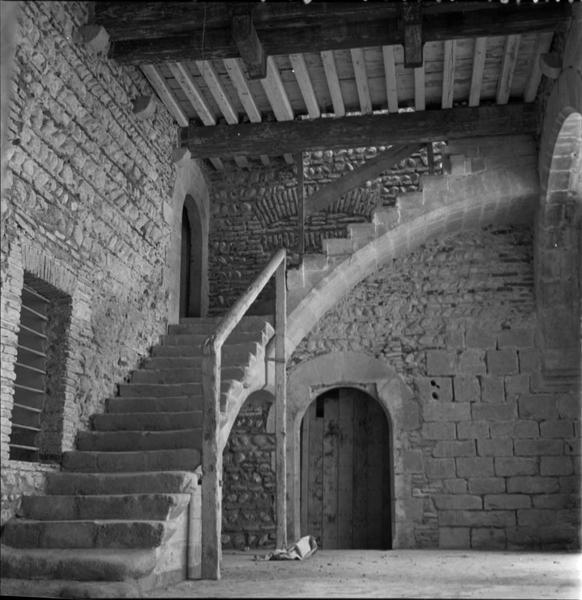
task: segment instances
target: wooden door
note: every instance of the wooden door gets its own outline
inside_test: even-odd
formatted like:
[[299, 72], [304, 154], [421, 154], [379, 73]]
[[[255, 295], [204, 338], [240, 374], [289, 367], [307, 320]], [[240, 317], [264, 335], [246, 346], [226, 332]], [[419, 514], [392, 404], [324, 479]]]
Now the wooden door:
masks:
[[310, 405], [303, 419], [301, 433], [301, 535], [314, 535], [323, 549], [353, 548], [358, 549], [388, 549], [391, 543], [390, 508], [390, 468], [389, 433], [387, 419], [380, 405], [366, 393], [353, 388], [336, 388], [323, 394]]

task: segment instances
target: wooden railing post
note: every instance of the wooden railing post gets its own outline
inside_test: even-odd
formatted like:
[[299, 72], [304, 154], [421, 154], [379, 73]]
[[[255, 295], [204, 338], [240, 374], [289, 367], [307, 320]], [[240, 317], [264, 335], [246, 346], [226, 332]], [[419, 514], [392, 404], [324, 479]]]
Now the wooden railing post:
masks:
[[204, 356], [202, 364], [204, 402], [203, 406], [202, 449], [202, 537], [201, 575], [203, 579], [220, 579], [221, 548], [221, 538], [222, 466], [222, 454], [219, 442], [221, 349], [215, 347], [214, 336], [206, 340], [203, 349]]
[[275, 414], [276, 436], [276, 487], [277, 491], [276, 498], [276, 547], [282, 549], [287, 548], [287, 492], [286, 479], [287, 473], [286, 462], [286, 422], [287, 418], [286, 395], [286, 322], [287, 318], [286, 297], [286, 261], [284, 258], [276, 271], [276, 312], [275, 321], [276, 329], [275, 334], [276, 338], [275, 357]]

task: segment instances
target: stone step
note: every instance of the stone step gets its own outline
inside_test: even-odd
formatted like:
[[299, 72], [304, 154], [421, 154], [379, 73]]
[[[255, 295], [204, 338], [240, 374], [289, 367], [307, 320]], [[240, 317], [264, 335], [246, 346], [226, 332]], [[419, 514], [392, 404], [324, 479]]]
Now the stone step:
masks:
[[370, 223], [354, 223], [352, 224], [348, 224], [347, 228], [348, 232], [348, 237], [354, 240], [370, 241], [376, 237], [376, 229], [374, 225]]
[[[94, 431], [130, 431], [138, 429], [144, 431], [160, 431], [197, 428], [202, 426], [202, 410], [194, 411], [190, 410], [182, 411], [178, 410], [170, 412], [163, 412], [165, 399], [155, 399], [147, 403], [147, 407], [150, 412], [111, 412], [103, 414], [96, 414], [91, 417], [92, 426]], [[185, 403], [174, 406], [176, 408], [191, 406], [191, 399], [183, 399]], [[112, 408], [122, 408], [127, 399], [116, 399], [121, 404], [117, 405], [112, 403]]]
[[[248, 360], [251, 355], [256, 355], [261, 345], [257, 342], [246, 342], [237, 344], [225, 344], [222, 349], [223, 362], [228, 361], [244, 362]], [[187, 358], [191, 357], [202, 356], [201, 349], [193, 346], [183, 345], [156, 345], [152, 350], [152, 356], [157, 357], [182, 357]]]
[[312, 270], [321, 270], [327, 268], [327, 256], [323, 254], [305, 254], [303, 257], [303, 266], [307, 271]]
[[[2, 578], [2, 595], [12, 597], [57, 598], [142, 598], [146, 592], [154, 587], [162, 587], [155, 584], [157, 577], [148, 576], [146, 579], [122, 581], [75, 581], [71, 579], [67, 580], [29, 579]], [[46, 554], [52, 554], [55, 550], [41, 550]], [[30, 572], [30, 576], [34, 576], [34, 570]], [[17, 549], [21, 552], [26, 550]], [[152, 586], [150, 579], [154, 582]]]
[[[184, 334], [169, 334], [161, 336], [161, 342], [163, 345], [176, 346], [190, 346], [201, 347], [208, 337], [207, 335], [183, 333]], [[225, 343], [229, 345], [263, 340], [263, 329], [255, 328], [250, 331], [234, 331], [230, 334]]]
[[192, 471], [153, 471], [149, 472], [103, 473], [48, 472], [46, 478], [46, 490], [49, 495], [89, 495], [120, 494], [172, 494], [191, 493], [198, 486], [199, 476]]
[[103, 431], [82, 431], [77, 434], [77, 449], [81, 451], [130, 451], [145, 450], [143, 451], [188, 448], [194, 448], [201, 449], [202, 437], [202, 429], [200, 427], [187, 429], [154, 431], [143, 430]]
[[194, 470], [200, 465], [201, 453], [196, 449], [187, 448], [181, 449], [125, 452], [69, 451], [63, 453], [63, 468], [70, 471], [81, 472], [107, 472], [111, 473], [122, 472], [174, 470]]
[[375, 210], [373, 214], [373, 224], [378, 228], [383, 228], [387, 231], [397, 226], [399, 218], [398, 211], [395, 207], [388, 207], [384, 208], [380, 208]]
[[145, 359], [139, 370], [144, 369], [150, 370], [171, 369], [177, 368], [182, 369], [192, 369], [201, 372], [203, 357], [201, 356], [181, 357], [174, 357], [170, 356], [158, 357], [150, 357]]
[[349, 255], [353, 253], [353, 243], [351, 239], [343, 238], [330, 238], [322, 240], [322, 245], [324, 253], [328, 256], [340, 256]]
[[22, 508], [24, 516], [28, 519], [57, 521], [72, 520], [92, 520], [96, 519], [117, 520], [135, 519], [140, 520], [158, 520], [163, 521], [177, 517], [186, 509], [190, 500], [190, 494], [124, 494], [114, 495], [101, 495], [84, 496], [74, 495], [24, 496], [22, 500]]
[[[202, 372], [201, 368], [165, 368], [161, 369], [141, 369], [132, 373], [131, 383], [139, 384], [142, 383], [155, 383], [159, 384], [178, 383], [190, 383], [201, 382], [202, 378]], [[243, 379], [247, 370], [244, 366], [223, 366], [221, 370], [221, 376], [225, 379]]]
[[[208, 336], [215, 331], [220, 321], [207, 321], [185, 322], [181, 320], [180, 324], [169, 325], [168, 330], [168, 334], [172, 335], [179, 334], [195, 334]], [[239, 332], [245, 332], [260, 331], [264, 329], [272, 329], [273, 318], [270, 314], [264, 317], [247, 317], [242, 319], [233, 331], [233, 335]]]
[[155, 548], [161, 545], [168, 533], [165, 521], [151, 520], [92, 520], [66, 521], [41, 521], [17, 518], [12, 518], [4, 525], [3, 538], [4, 544], [16, 548], [60, 548], [64, 549], [105, 548], [111, 549], [116, 548], [138, 549]]
[[[106, 407], [107, 413], [147, 413], [156, 412], [175, 413], [196, 412], [202, 410], [202, 396], [169, 396], [166, 398], [108, 398], [106, 402]], [[150, 429], [142, 424], [138, 427], [134, 427], [134, 429]], [[189, 423], [197, 416], [186, 417]], [[102, 415], [93, 415], [94, 419]], [[193, 426], [189, 424], [186, 429]], [[181, 427], [177, 427], [174, 429], [181, 429]]]
[[[224, 315], [219, 316], [205, 317], [186, 317], [180, 318], [179, 323], [181, 325], [188, 325], [200, 323], [207, 323], [214, 324], [216, 328], [224, 317]], [[239, 324], [244, 326], [259, 325], [263, 322], [266, 321], [272, 324], [274, 322], [274, 318], [272, 314], [264, 314], [260, 315], [251, 315], [243, 316]]]
[[[97, 548], [85, 549], [81, 552], [77, 549], [59, 549], [17, 548], [1, 545], [2, 596], [8, 591], [5, 585], [8, 578], [23, 579], [39, 579], [62, 580], [93, 581], [101, 582], [108, 581], [122, 582], [140, 579], [153, 573], [158, 559], [156, 549], [109, 549]], [[83, 597], [81, 596], [67, 595], [61, 597]]]
[[164, 397], [187, 396], [200, 396], [202, 393], [202, 385], [200, 381], [195, 383], [165, 383], [161, 384], [145, 383], [131, 383], [119, 385], [119, 397]]

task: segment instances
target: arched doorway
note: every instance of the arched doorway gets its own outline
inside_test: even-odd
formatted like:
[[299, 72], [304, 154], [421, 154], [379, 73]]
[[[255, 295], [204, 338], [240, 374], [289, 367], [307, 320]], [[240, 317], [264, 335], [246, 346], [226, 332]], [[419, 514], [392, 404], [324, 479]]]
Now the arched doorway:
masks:
[[186, 196], [182, 210], [181, 231], [180, 276], [180, 317], [201, 317], [202, 287], [201, 283], [202, 271], [202, 232], [200, 216], [196, 204], [190, 196]]
[[391, 549], [390, 443], [388, 422], [381, 405], [367, 393], [353, 387], [337, 387], [322, 393], [308, 408], [301, 423], [301, 533], [314, 535], [324, 549], [352, 548], [357, 549]]

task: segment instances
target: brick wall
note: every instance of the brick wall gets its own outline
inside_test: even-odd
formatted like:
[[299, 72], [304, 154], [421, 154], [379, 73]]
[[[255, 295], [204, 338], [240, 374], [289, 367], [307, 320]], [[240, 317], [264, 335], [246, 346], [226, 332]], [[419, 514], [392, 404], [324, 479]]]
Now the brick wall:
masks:
[[398, 488], [407, 490], [403, 501], [416, 504], [423, 518], [401, 537], [414, 547], [475, 548], [569, 547], [578, 545], [579, 509], [580, 404], [576, 393], [537, 392], [538, 353], [534, 338], [535, 327], [531, 230], [522, 228], [490, 228], [479, 233], [468, 232], [426, 242], [420, 249], [386, 264], [337, 302], [296, 349], [291, 360], [292, 367], [317, 355], [338, 351], [366, 352], [396, 369], [411, 390], [421, 418], [415, 431], [393, 431], [404, 451]]
[[[212, 177], [211, 204], [212, 208], [209, 253], [210, 311], [218, 315], [232, 305], [260, 272], [274, 252], [284, 246], [289, 252], [289, 265], [298, 265], [297, 175], [295, 165], [288, 165], [281, 161], [272, 160], [270, 167], [253, 166], [252, 171], [233, 167], [229, 172], [215, 172]], [[306, 253], [321, 252], [322, 238], [346, 237], [348, 223], [369, 221], [373, 210], [380, 206], [393, 206], [397, 195], [404, 192], [418, 190], [420, 174], [428, 172], [427, 152], [423, 149], [375, 179], [349, 192], [329, 209], [306, 218], [305, 249]], [[352, 170], [384, 148], [383, 147], [304, 153], [304, 181], [306, 198], [318, 188]], [[442, 144], [438, 143], [434, 145], [436, 172], [442, 172]], [[269, 288], [261, 299], [266, 302], [275, 289]], [[273, 310], [267, 307], [265, 313]]]
[[164, 331], [168, 309], [164, 271], [170, 227], [163, 215], [163, 202], [171, 197], [175, 171], [168, 158], [177, 141], [176, 126], [160, 103], [152, 120], [138, 121], [132, 113], [132, 98], [152, 91], [138, 69], [122, 67], [88, 50], [79, 39], [78, 30], [88, 19], [86, 2], [23, 2], [16, 42], [13, 94], [7, 132], [7, 174], [3, 181], [1, 254], [2, 312], [1, 340], [2, 458], [2, 523], [15, 512], [21, 494], [42, 490], [43, 472], [56, 466], [10, 461], [8, 447], [23, 276], [25, 269], [71, 297], [70, 326], [62, 355], [67, 367], [61, 396], [60, 451], [72, 448], [77, 429], [86, 427], [91, 413], [101, 410], [104, 401]]
[[258, 392], [248, 398], [237, 416], [223, 454], [223, 517], [222, 544], [224, 548], [237, 548], [272, 547], [275, 543], [275, 505], [276, 482], [275, 459], [275, 434], [271, 425], [268, 421], [273, 398], [270, 394]]

